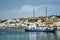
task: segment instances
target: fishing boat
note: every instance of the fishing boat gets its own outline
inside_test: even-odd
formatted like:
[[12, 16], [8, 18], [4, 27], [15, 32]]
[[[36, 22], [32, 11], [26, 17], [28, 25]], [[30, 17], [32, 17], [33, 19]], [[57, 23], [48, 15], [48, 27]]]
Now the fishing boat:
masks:
[[32, 24], [28, 24], [30, 25], [26, 28], [25, 29], [26, 32], [55, 32], [56, 31], [56, 27], [51, 27], [41, 26], [39, 27], [35, 25], [37, 24], [33, 23]]
[[[29, 26], [25, 28], [25, 31], [28, 32], [55, 32], [57, 28], [55, 26], [53, 27], [47, 26], [47, 23], [46, 26], [39, 26], [39, 27], [35, 25], [37, 24], [33, 23], [31, 24], [29, 24]], [[48, 19], [47, 14], [47, 6], [45, 11], [46, 15], [47, 20]], [[35, 11], [33, 7], [33, 19], [34, 17]]]

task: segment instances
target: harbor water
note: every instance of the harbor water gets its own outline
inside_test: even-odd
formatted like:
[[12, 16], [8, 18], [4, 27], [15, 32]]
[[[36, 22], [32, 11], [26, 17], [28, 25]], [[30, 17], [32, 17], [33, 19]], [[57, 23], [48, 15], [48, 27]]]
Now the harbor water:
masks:
[[[0, 40], [60, 40], [60, 31], [56, 31], [55, 33], [51, 33], [43, 32], [26, 32], [23, 30], [14, 30], [16, 31], [9, 29], [10, 30], [6, 29], [5, 31], [0, 30]], [[7, 31], [6, 32], [6, 30], [7, 30]]]

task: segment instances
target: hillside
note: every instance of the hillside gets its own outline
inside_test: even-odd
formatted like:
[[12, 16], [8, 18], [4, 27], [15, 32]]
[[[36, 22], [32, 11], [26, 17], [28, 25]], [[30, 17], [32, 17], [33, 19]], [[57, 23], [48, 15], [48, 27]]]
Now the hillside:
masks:
[[[50, 15], [52, 16], [48, 16], [48, 19], [44, 16], [37, 17], [33, 18], [34, 17], [22, 18], [11, 18], [15, 20], [18, 19], [21, 21], [25, 21], [28, 20], [30, 22], [38, 22], [36, 21], [41, 19], [43, 23], [44, 22], [52, 23], [55, 22], [60, 21], [60, 15]], [[0, 20], [0, 23], [3, 23], [8, 20], [6, 19], [4, 20]]]

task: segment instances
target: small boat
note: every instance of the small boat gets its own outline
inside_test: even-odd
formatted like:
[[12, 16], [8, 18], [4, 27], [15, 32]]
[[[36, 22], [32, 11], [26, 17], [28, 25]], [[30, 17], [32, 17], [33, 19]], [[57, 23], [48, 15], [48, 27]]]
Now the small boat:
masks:
[[[56, 30], [56, 28], [54, 27], [48, 27], [42, 26], [38, 27], [34, 24], [30, 24], [26, 29], [25, 27], [25, 31], [28, 32], [55, 32]], [[30, 25], [31, 25], [31, 26], [30, 27]], [[34, 26], [33, 27], [33, 25], [34, 25]]]

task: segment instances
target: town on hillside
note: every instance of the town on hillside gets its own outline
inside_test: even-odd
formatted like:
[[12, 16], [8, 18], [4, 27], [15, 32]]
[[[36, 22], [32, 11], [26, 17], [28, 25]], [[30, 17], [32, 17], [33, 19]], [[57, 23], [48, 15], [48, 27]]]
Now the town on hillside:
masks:
[[[22, 18], [14, 18], [10, 19], [0, 20], [0, 29], [11, 29], [9, 28], [14, 29], [18, 29], [27, 27], [29, 23], [34, 23], [38, 24], [38, 26], [55, 26], [60, 27], [60, 15], [51, 15], [46, 18], [45, 16], [36, 17], [32, 18], [34, 17]], [[46, 24], [47, 24], [48, 25], [46, 25]], [[59, 29], [60, 29], [60, 28], [59, 27]]]

